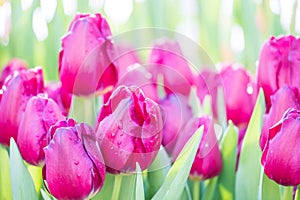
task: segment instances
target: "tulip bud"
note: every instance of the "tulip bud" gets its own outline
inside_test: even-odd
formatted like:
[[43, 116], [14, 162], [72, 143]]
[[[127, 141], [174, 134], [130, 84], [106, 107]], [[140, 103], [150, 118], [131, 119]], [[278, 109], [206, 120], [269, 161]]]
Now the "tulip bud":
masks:
[[189, 96], [191, 86], [194, 82], [194, 77], [186, 59], [185, 59], [180, 47], [179, 42], [164, 40], [159, 43], [155, 44], [153, 48], [148, 62], [149, 66], [148, 65], [149, 70], [153, 76], [153, 81], [157, 82], [158, 77], [160, 74], [163, 78], [163, 84], [166, 94], [175, 93], [180, 93], [186, 96]]
[[270, 128], [268, 138], [262, 155], [261, 162], [264, 167], [264, 171], [267, 176], [279, 184], [287, 186], [297, 186], [300, 182], [300, 158], [299, 154], [300, 144], [299, 134], [300, 130], [300, 111], [292, 108], [287, 110], [280, 121], [272, 127]]
[[68, 115], [70, 109], [72, 98], [72, 94], [67, 92], [67, 91], [62, 88], [60, 83], [50, 83], [46, 85], [45, 89], [45, 93], [47, 93], [49, 97], [55, 101], [61, 110], [62, 114], [66, 116]]
[[218, 143], [214, 129], [214, 125], [212, 119], [208, 117], [203, 117], [199, 118], [193, 118], [187, 122], [179, 136], [175, 149], [173, 154], [175, 159], [176, 159], [182, 149], [187, 142], [199, 127], [203, 125], [204, 127], [203, 135], [194, 160], [190, 173], [190, 178], [200, 180], [204, 180], [209, 179], [220, 174], [222, 170], [222, 158]]
[[0, 76], [0, 90], [5, 82], [6, 78], [10, 76], [11, 75], [13, 75], [14, 71], [19, 71], [27, 69], [27, 67], [23, 60], [16, 59], [12, 59], [3, 69]]
[[276, 92], [281, 87], [286, 84], [293, 87], [299, 87], [300, 83], [300, 79], [298, 75], [300, 72], [300, 68], [298, 67], [300, 64], [299, 55], [300, 57], [300, 39], [290, 35], [288, 36], [283, 36], [278, 38], [272, 37], [263, 46], [260, 53], [258, 69], [257, 76], [258, 87], [262, 87], [266, 98], [267, 112], [272, 104], [271, 103], [270, 96]]
[[24, 160], [33, 165], [39, 165], [40, 162], [44, 160], [44, 154], [43, 149], [47, 143], [47, 133], [51, 125], [55, 124], [58, 121], [64, 119], [60, 109], [56, 103], [52, 99], [48, 99], [46, 95], [40, 94], [37, 96], [31, 97], [27, 104], [26, 108], [20, 123], [20, 128], [19, 128], [17, 141], [20, 152]]
[[184, 96], [179, 94], [171, 94], [166, 98], [161, 101], [159, 105], [160, 105], [162, 112], [164, 120], [163, 133], [163, 138], [162, 143], [165, 148], [169, 154], [171, 156], [179, 135], [181, 129], [189, 119], [191, 119], [193, 115], [191, 108], [189, 105], [188, 99]]
[[262, 150], [263, 150], [268, 139], [269, 133], [269, 129], [275, 125], [282, 117], [286, 110], [290, 108], [300, 109], [299, 99], [297, 98], [298, 92], [296, 88], [292, 88], [286, 85], [281, 88], [273, 95], [270, 97], [271, 103], [271, 107], [269, 113], [264, 115], [264, 121], [262, 129], [262, 132], [260, 140], [260, 146]]
[[252, 83], [251, 77], [244, 68], [240, 66], [237, 68], [233, 68], [233, 66], [227, 66], [222, 69], [220, 75], [221, 75], [225, 98], [224, 98], [226, 106], [226, 111], [227, 119], [232, 121], [236, 126], [243, 128], [247, 126], [251, 116], [256, 100], [257, 92], [253, 90], [257, 88], [253, 82]]
[[43, 177], [45, 181], [45, 184], [48, 190], [55, 198], [62, 199], [85, 199], [94, 195], [102, 188], [105, 178], [105, 167], [99, 147], [96, 141], [95, 134], [92, 128], [88, 125], [83, 123], [77, 125], [74, 120], [70, 119], [67, 121], [60, 121], [50, 128], [48, 137], [51, 139], [48, 145], [44, 148], [45, 158], [45, 165], [43, 169]]
[[62, 38], [62, 48], [59, 57], [59, 74], [62, 86], [67, 92], [77, 95], [87, 95], [91, 94], [97, 90], [102, 89], [115, 84], [117, 80], [117, 72], [113, 63], [112, 62], [111, 57], [114, 52], [111, 40], [111, 32], [107, 21], [99, 14], [90, 15], [78, 14], [71, 23], [67, 34]]
[[135, 87], [119, 86], [112, 94], [107, 102], [103, 107], [98, 117], [98, 128], [97, 135], [101, 150], [107, 167], [107, 171], [111, 173], [130, 172], [135, 171], [136, 165], [137, 161], [143, 170], [145, 169], [151, 164], [158, 152], [161, 144], [162, 136], [162, 118], [160, 108], [153, 100], [144, 97], [144, 95], [141, 89]]
[[22, 114], [25, 110], [26, 105], [29, 98], [43, 92], [43, 83], [42, 68], [35, 68], [35, 69], [16, 71], [8, 81], [6, 81], [2, 88], [3, 93], [0, 105], [0, 143], [4, 144], [9, 146], [9, 141], [12, 136], [17, 142], [17, 136], [21, 119]]

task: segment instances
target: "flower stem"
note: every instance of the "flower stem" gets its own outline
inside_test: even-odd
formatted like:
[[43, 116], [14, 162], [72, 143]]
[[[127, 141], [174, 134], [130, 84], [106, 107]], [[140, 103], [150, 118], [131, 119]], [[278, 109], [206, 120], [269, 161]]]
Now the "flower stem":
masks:
[[283, 198], [281, 199], [285, 200], [289, 200], [293, 199], [293, 187], [284, 187], [283, 196]]
[[198, 181], [194, 181], [193, 186], [193, 200], [199, 200], [200, 194], [200, 185]]
[[121, 186], [122, 180], [122, 175], [116, 175], [115, 178], [113, 190], [112, 196], [112, 200], [118, 200]]

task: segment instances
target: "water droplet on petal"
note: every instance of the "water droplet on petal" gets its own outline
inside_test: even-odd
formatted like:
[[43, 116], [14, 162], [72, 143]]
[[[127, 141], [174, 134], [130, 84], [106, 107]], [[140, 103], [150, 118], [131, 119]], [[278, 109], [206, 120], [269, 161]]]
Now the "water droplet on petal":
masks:
[[79, 164], [79, 161], [74, 161], [74, 164], [77, 165]]

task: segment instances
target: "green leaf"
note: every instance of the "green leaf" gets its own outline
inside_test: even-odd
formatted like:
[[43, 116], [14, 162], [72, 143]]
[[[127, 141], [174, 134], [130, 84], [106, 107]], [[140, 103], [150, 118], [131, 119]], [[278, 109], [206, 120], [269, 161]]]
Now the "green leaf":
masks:
[[12, 191], [11, 186], [10, 173], [9, 158], [7, 150], [1, 145], [0, 146], [0, 185], [0, 199], [8, 200], [12, 199]]
[[229, 121], [229, 125], [225, 132], [221, 145], [222, 147], [221, 152], [222, 150], [223, 168], [218, 180], [218, 184], [217, 189], [219, 190], [220, 196], [224, 199], [236, 199], [234, 198], [235, 186], [235, 179], [236, 159], [237, 153], [238, 137], [238, 133], [237, 128], [233, 125], [232, 121]]
[[136, 163], [136, 176], [135, 197], [136, 200], [144, 200], [145, 198], [144, 192], [143, 179], [141, 169], [138, 163]]
[[160, 150], [159, 150], [158, 154], [153, 162], [148, 169], [147, 180], [149, 184], [149, 188], [147, 192], [147, 199], [148, 197], [150, 198], [157, 192], [163, 183], [171, 167], [171, 162], [169, 157], [165, 149], [161, 146]]
[[[261, 167], [261, 179], [262, 184], [260, 184], [260, 188], [261, 192], [262, 200], [280, 200], [280, 195], [281, 197], [280, 190], [280, 186], [278, 184], [271, 180], [264, 174], [263, 167]], [[271, 191], [273, 192], [270, 192]]]
[[209, 200], [213, 199], [214, 195], [214, 194], [218, 180], [219, 177], [215, 177], [215, 178], [209, 180], [209, 181], [206, 187], [205, 186], [205, 191], [203, 196], [203, 200]]
[[112, 174], [108, 173], [106, 173], [106, 178], [104, 182], [104, 184], [102, 188], [98, 194], [93, 198], [91, 199], [95, 200], [110, 199], [112, 195], [111, 195], [113, 190], [114, 182], [114, 176]]
[[37, 200], [38, 198], [33, 181], [23, 161], [17, 146], [13, 138], [11, 138], [10, 143], [10, 173], [12, 188], [13, 195], [13, 199], [26, 199]]
[[185, 186], [184, 182], [185, 183], [188, 178], [189, 173], [193, 162], [202, 137], [203, 130], [203, 126], [201, 126], [194, 134], [189, 140], [181, 152], [168, 173], [166, 178], [164, 182], [159, 190], [152, 199], [153, 200], [170, 199], [174, 200], [180, 198], [180, 195], [183, 191]]
[[36, 191], [39, 192], [40, 192], [40, 190], [42, 186], [43, 181], [42, 180], [42, 167], [41, 167], [30, 165], [27, 166], [28, 171], [30, 174], [33, 180], [35, 187]]
[[135, 185], [136, 179], [135, 174], [122, 174], [122, 181], [119, 196], [119, 200], [122, 196], [122, 199], [134, 199], [135, 197]]
[[261, 157], [261, 151], [259, 146], [259, 142], [262, 126], [263, 119], [263, 115], [265, 111], [265, 102], [264, 95], [262, 89], [260, 89], [256, 104], [249, 123], [243, 143], [241, 151], [238, 169], [236, 176], [235, 199], [242, 199], [246, 200], [249, 199], [258, 198], [259, 193], [260, 173], [261, 165], [260, 161]]

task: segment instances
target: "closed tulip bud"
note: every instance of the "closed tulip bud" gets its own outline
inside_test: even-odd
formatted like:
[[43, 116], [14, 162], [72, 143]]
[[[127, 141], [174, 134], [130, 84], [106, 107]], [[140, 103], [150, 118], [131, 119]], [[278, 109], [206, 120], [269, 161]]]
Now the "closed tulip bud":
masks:
[[255, 85], [247, 71], [241, 66], [233, 68], [233, 66], [225, 66], [220, 73], [224, 90], [226, 110], [227, 119], [232, 121], [236, 126], [243, 128], [247, 126], [251, 116], [256, 100], [257, 94]]
[[166, 98], [161, 101], [159, 105], [161, 106], [164, 121], [163, 132], [163, 138], [162, 143], [165, 148], [169, 154], [170, 155], [172, 155], [173, 150], [177, 141], [181, 129], [189, 119], [191, 119], [193, 115], [191, 108], [189, 105], [188, 99], [184, 96], [179, 94], [171, 94]]
[[37, 95], [39, 93], [43, 92], [43, 83], [42, 68], [35, 68], [29, 70], [15, 71], [15, 72], [8, 81], [6, 81], [2, 88], [3, 93], [0, 105], [0, 143], [5, 145], [9, 145], [10, 138], [13, 137], [17, 142], [17, 136], [19, 128], [19, 124], [21, 120], [22, 113], [25, 111], [26, 105], [30, 97]]
[[264, 121], [262, 129], [262, 132], [260, 140], [260, 146], [262, 150], [263, 150], [268, 139], [269, 133], [269, 129], [275, 125], [282, 117], [286, 110], [290, 108], [300, 109], [300, 106], [298, 96], [297, 98], [298, 93], [296, 88], [294, 88], [290, 87], [286, 85], [281, 88], [273, 95], [270, 97], [271, 103], [271, 107], [269, 113], [264, 115]]
[[193, 118], [186, 123], [181, 132], [173, 154], [175, 159], [177, 157], [184, 146], [191, 137], [199, 127], [203, 125], [204, 127], [203, 135], [194, 160], [190, 173], [190, 179], [203, 180], [209, 179], [218, 175], [221, 173], [223, 164], [222, 163], [222, 158], [218, 143], [214, 129], [214, 125], [212, 119], [208, 117], [202, 117], [200, 118]]
[[27, 69], [27, 67], [24, 61], [17, 59], [12, 59], [3, 69], [0, 76], [0, 90], [5, 82], [6, 78], [13, 74], [15, 71], [19, 71]]
[[269, 131], [269, 135], [262, 155], [261, 162], [264, 167], [264, 171], [267, 176], [279, 184], [287, 186], [297, 186], [300, 182], [300, 158], [299, 154], [300, 144], [299, 134], [300, 130], [300, 111], [293, 108], [289, 108], [285, 113], [280, 121], [272, 127], [271, 127]]
[[62, 88], [60, 83], [50, 83], [46, 85], [45, 89], [45, 93], [47, 93], [49, 97], [50, 98], [54, 100], [61, 110], [62, 114], [66, 116], [68, 115], [70, 109], [72, 98], [72, 94], [68, 92], [63, 88]]
[[288, 36], [282, 36], [277, 38], [273, 37], [263, 45], [260, 53], [258, 69], [257, 76], [258, 87], [262, 87], [264, 91], [266, 99], [267, 111], [270, 109], [271, 103], [270, 96], [276, 92], [281, 87], [286, 84], [293, 87], [299, 87], [300, 83], [300, 79], [298, 75], [300, 72], [300, 68], [298, 67], [300, 64], [300, 39], [290, 35]]
[[44, 153], [43, 149], [47, 143], [47, 133], [51, 125], [55, 124], [58, 121], [64, 119], [60, 109], [56, 103], [51, 99], [47, 98], [47, 96], [43, 94], [39, 94], [38, 96], [31, 97], [27, 104], [24, 114], [20, 123], [20, 127], [18, 133], [17, 143], [21, 154], [24, 160], [33, 165], [39, 165], [44, 159]]
[[150, 57], [148, 63], [149, 64], [148, 68], [153, 76], [153, 81], [157, 82], [159, 75], [163, 77], [163, 84], [166, 94], [175, 93], [180, 93], [186, 96], [189, 96], [191, 86], [194, 82], [194, 77], [187, 61], [184, 57], [178, 42], [166, 40], [164, 40], [159, 43], [155, 44], [151, 52]]
[[158, 153], [162, 139], [162, 118], [160, 109], [157, 103], [150, 99], [145, 97], [141, 89], [135, 87], [119, 86], [112, 94], [107, 102], [103, 107], [98, 117], [98, 128], [97, 135], [98, 139], [108, 172], [114, 173], [127, 172], [134, 172], [136, 167], [136, 162], [138, 162], [142, 170], [146, 169], [152, 162]]
[[84, 199], [92, 197], [95, 194], [102, 188], [105, 178], [105, 167], [101, 153], [95, 137], [95, 133], [89, 125], [82, 123], [77, 125], [74, 120], [70, 119], [67, 121], [61, 121], [50, 128], [48, 137], [51, 139], [48, 145], [44, 148], [45, 158], [45, 164], [43, 170], [43, 177], [45, 181], [45, 184], [49, 192], [57, 199]]
[[59, 57], [59, 74], [62, 86], [65, 90], [76, 95], [89, 95], [93, 93], [97, 90], [104, 89], [109, 86], [114, 85], [117, 81], [117, 72], [111, 57], [114, 56], [114, 52], [111, 39], [111, 32], [107, 21], [99, 14], [95, 14], [91, 15], [87, 14], [77, 14], [71, 24], [67, 33], [62, 40], [62, 46]]

